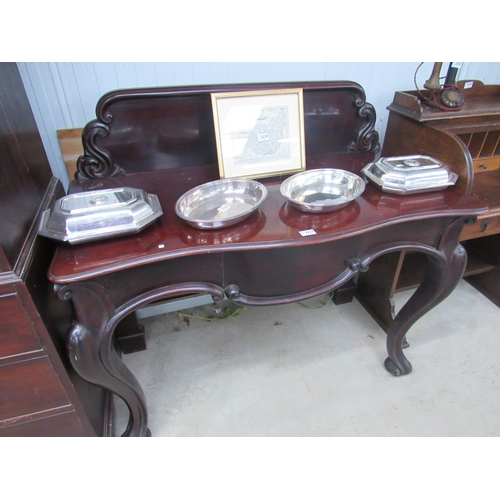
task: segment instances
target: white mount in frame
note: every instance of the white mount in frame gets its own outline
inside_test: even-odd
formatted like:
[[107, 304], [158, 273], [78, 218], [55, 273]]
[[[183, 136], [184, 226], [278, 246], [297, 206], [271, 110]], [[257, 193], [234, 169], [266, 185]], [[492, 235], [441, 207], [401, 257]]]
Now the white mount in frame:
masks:
[[305, 151], [302, 89], [282, 89], [277, 90], [219, 93], [211, 93], [220, 178], [242, 177], [247, 178], [257, 178], [296, 173], [305, 170]]

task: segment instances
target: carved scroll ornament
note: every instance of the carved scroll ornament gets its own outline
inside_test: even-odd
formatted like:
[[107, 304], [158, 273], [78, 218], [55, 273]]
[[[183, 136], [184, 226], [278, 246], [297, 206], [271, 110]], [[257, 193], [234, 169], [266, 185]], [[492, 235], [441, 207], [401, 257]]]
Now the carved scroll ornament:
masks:
[[367, 123], [358, 133], [358, 135], [349, 147], [348, 152], [362, 151], [368, 151], [378, 149], [379, 139], [379, 133], [374, 129], [376, 118], [376, 113], [374, 107], [370, 103], [366, 103], [365, 98], [357, 98], [354, 104], [359, 108], [358, 115], [361, 118], [365, 118]]
[[[77, 179], [100, 179], [120, 176], [125, 173], [121, 168], [114, 164], [110, 155], [106, 150], [99, 148], [96, 144], [96, 138], [101, 137], [103, 138], [109, 136], [109, 126], [105, 123], [95, 120], [93, 120], [85, 126], [82, 136], [84, 154], [77, 159]], [[112, 116], [107, 114], [108, 123], [112, 121]]]

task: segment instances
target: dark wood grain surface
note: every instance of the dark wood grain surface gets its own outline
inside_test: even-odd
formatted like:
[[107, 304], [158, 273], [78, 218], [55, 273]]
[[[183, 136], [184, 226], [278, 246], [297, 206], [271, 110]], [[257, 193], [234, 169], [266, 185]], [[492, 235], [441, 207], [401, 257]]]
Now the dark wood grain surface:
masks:
[[103, 433], [104, 406], [102, 389], [90, 385], [75, 374], [68, 361], [64, 347], [64, 335], [71, 323], [71, 308], [57, 299], [47, 278], [47, 270], [54, 253], [55, 242], [37, 237], [38, 217], [57, 198], [64, 194], [61, 185], [53, 176], [16, 63], [0, 63], [0, 313], [0, 436], [89, 436]]

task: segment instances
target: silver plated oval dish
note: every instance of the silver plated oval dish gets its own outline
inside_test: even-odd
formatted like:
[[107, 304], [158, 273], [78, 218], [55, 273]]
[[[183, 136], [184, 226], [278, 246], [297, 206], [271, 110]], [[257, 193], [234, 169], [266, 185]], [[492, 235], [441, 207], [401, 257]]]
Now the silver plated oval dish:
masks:
[[458, 178], [457, 174], [450, 171], [449, 167], [443, 163], [429, 156], [417, 155], [393, 157], [384, 157], [373, 163], [369, 164], [362, 169], [362, 173], [366, 176], [368, 180], [384, 192], [402, 195], [413, 194], [436, 191], [444, 189], [449, 186], [454, 185]]
[[238, 179], [223, 179], [203, 184], [188, 191], [177, 200], [175, 207], [175, 213], [189, 225], [198, 229], [219, 229], [236, 224], [244, 220], [260, 207], [267, 196], [267, 190], [264, 185], [256, 181], [248, 179]]
[[299, 173], [290, 177], [283, 182], [280, 188], [281, 193], [294, 208], [306, 212], [318, 213], [335, 211], [344, 207], [362, 194], [365, 188], [365, 184], [362, 178], [355, 174], [344, 170], [327, 168], [329, 169], [323, 169], [311, 170]]
[[137, 233], [157, 219], [163, 213], [157, 196], [147, 193], [140, 189], [124, 187], [70, 194], [56, 201], [51, 208], [43, 213], [40, 224], [38, 234], [51, 238], [76, 244], [130, 234]]

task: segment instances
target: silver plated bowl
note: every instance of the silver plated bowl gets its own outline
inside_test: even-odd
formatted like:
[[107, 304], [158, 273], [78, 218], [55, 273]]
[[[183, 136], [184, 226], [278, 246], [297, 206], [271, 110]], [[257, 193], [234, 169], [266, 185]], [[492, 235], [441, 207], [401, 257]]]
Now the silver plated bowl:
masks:
[[175, 213], [189, 225], [198, 229], [218, 229], [234, 225], [246, 219], [261, 206], [267, 196], [267, 190], [264, 185], [256, 181], [247, 179], [223, 179], [203, 184], [188, 191], [177, 200], [175, 207]]
[[342, 208], [362, 194], [365, 188], [365, 184], [362, 178], [355, 174], [339, 169], [327, 169], [311, 170], [299, 173], [290, 177], [283, 182], [280, 188], [281, 193], [294, 208], [306, 212], [320, 213], [327, 212], [331, 212]]
[[130, 234], [137, 233], [157, 219], [163, 213], [157, 196], [136, 188], [124, 187], [83, 192], [71, 194], [57, 200], [51, 207], [42, 214], [38, 234], [54, 239], [76, 244]]

